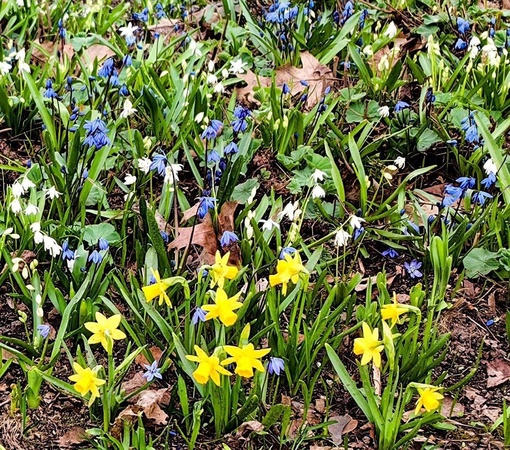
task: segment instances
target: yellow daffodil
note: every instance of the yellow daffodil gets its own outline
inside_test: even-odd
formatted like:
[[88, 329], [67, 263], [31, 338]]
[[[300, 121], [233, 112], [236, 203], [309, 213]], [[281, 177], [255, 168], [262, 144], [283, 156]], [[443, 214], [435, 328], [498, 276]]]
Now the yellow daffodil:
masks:
[[113, 344], [113, 340], [120, 340], [126, 338], [125, 333], [117, 329], [120, 323], [122, 317], [120, 314], [111, 316], [110, 318], [106, 318], [102, 313], [96, 312], [96, 322], [86, 322], [84, 327], [93, 333], [88, 340], [89, 344], [94, 344], [101, 343], [107, 352], [111, 352]]
[[152, 284], [147, 286], [142, 287], [147, 303], [159, 296], [159, 305], [162, 305], [164, 300], [169, 307], [173, 306], [168, 296], [165, 291], [167, 290], [170, 284], [165, 281], [165, 279], [161, 280], [160, 276], [158, 271], [151, 268], [152, 274], [156, 281]]
[[78, 363], [73, 363], [73, 368], [76, 373], [68, 378], [75, 383], [74, 388], [78, 392], [84, 397], [89, 391], [91, 395], [88, 405], [90, 407], [98, 396], [100, 395], [98, 387], [105, 384], [105, 380], [101, 379], [96, 376], [100, 367], [96, 366], [93, 370], [88, 367], [83, 369]]
[[237, 301], [241, 295], [241, 292], [229, 298], [226, 293], [222, 288], [218, 288], [214, 299], [215, 305], [206, 305], [202, 306], [203, 311], [209, 311], [204, 320], [207, 320], [219, 317], [220, 320], [224, 325], [229, 326], [233, 325], [236, 321], [238, 316], [233, 311], [242, 307], [242, 303]]
[[231, 279], [235, 278], [238, 273], [238, 268], [234, 266], [229, 266], [228, 263], [230, 252], [228, 252], [222, 257], [218, 250], [215, 255], [215, 263], [211, 267], [211, 277], [212, 275], [211, 288], [212, 288], [217, 284], [220, 288], [224, 287], [225, 278], [231, 280]]
[[372, 359], [374, 364], [378, 369], [381, 365], [381, 356], [380, 354], [384, 348], [384, 345], [378, 339], [378, 329], [376, 328], [372, 331], [367, 323], [363, 322], [363, 337], [354, 339], [354, 348], [353, 350], [356, 355], [362, 355], [361, 365], [368, 364]]
[[381, 316], [383, 320], [391, 320], [391, 328], [393, 328], [399, 321], [401, 315], [407, 313], [409, 310], [409, 306], [398, 303], [396, 294], [394, 294], [393, 299], [393, 303], [383, 305], [381, 309]]
[[250, 343], [241, 347], [229, 346], [223, 346], [224, 349], [231, 357], [224, 360], [221, 364], [226, 365], [233, 363], [236, 363], [235, 373], [242, 377], [249, 378], [254, 376], [253, 368], [262, 372], [266, 372], [260, 360], [259, 359], [268, 354], [272, 349], [267, 349], [255, 350], [253, 344]]
[[287, 292], [287, 285], [291, 280], [295, 285], [298, 281], [300, 273], [307, 273], [306, 269], [303, 265], [300, 257], [297, 251], [295, 251], [292, 257], [289, 253], [284, 253], [284, 259], [279, 259], [276, 267], [277, 273], [269, 276], [270, 285], [273, 287], [279, 284], [282, 284], [282, 292], [285, 296]]
[[418, 415], [423, 406], [427, 412], [433, 411], [439, 408], [440, 404], [440, 400], [444, 398], [438, 391], [442, 388], [429, 385], [421, 385], [421, 387], [417, 387], [418, 392], [420, 396], [418, 400], [417, 405], [415, 411], [415, 415]]
[[199, 346], [195, 345], [194, 348], [197, 356], [187, 355], [186, 358], [191, 361], [199, 363], [198, 368], [193, 372], [193, 376], [196, 381], [201, 384], [206, 384], [210, 377], [217, 386], [220, 386], [220, 374], [230, 376], [232, 374], [221, 366], [218, 357], [214, 355], [208, 356], [206, 352], [202, 350]]

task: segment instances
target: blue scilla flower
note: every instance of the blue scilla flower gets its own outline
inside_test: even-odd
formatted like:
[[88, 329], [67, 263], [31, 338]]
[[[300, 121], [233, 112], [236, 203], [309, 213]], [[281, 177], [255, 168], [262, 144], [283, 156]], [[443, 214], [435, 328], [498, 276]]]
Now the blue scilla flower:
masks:
[[109, 249], [109, 243], [105, 238], [101, 237], [98, 243], [99, 249], [105, 251]]
[[389, 248], [382, 252], [383, 257], [384, 256], [393, 259], [399, 256], [399, 254], [396, 250], [392, 248]]
[[466, 34], [470, 29], [470, 22], [460, 17], [457, 17], [457, 28], [458, 32], [462, 34]]
[[202, 133], [201, 138], [204, 139], [210, 140], [215, 139], [218, 135], [223, 126], [223, 124], [221, 121], [213, 119]]
[[147, 382], [151, 382], [154, 378], [161, 379], [162, 379], [162, 375], [160, 373], [160, 369], [158, 366], [158, 361], [156, 360], [151, 364], [150, 365], [144, 364], [146, 371], [142, 376], [142, 377], [146, 379]]
[[227, 161], [225, 157], [221, 157], [218, 166], [220, 171], [221, 170], [223, 172], [226, 170], [227, 166]]
[[284, 361], [282, 358], [276, 357], [271, 357], [269, 358], [268, 367], [268, 373], [270, 374], [274, 374], [278, 376], [280, 376], [283, 371], [284, 373], [284, 368], [285, 366]]
[[235, 233], [230, 231], [225, 231], [222, 236], [220, 240], [220, 246], [225, 247], [239, 241], [239, 239]]
[[108, 133], [108, 129], [104, 121], [100, 119], [96, 119], [91, 121], [86, 121], [86, 122], [83, 127], [86, 130], [87, 134], [92, 134], [97, 132]]
[[208, 152], [207, 157], [207, 164], [214, 164], [219, 162], [220, 161], [220, 157], [219, 153], [215, 150], [212, 150]]
[[140, 13], [133, 13], [132, 16], [133, 20], [138, 21], [144, 22], [144, 23], [148, 22], [148, 18], [149, 10], [146, 6]]
[[461, 51], [465, 50], [468, 46], [467, 42], [461, 38], [458, 38], [454, 47], [455, 49], [456, 50]]
[[229, 155], [238, 153], [239, 151], [237, 144], [235, 142], [231, 142], [226, 146], [224, 150], [224, 154]]
[[407, 102], [403, 101], [398, 101], [395, 106], [393, 110], [397, 113], [405, 109], [410, 107], [410, 106]]
[[451, 140], [448, 140], [446, 143], [449, 145], [451, 145], [455, 147], [458, 145], [458, 141], [454, 139]]
[[197, 211], [197, 216], [202, 220], [206, 216], [210, 209], [214, 209], [217, 199], [213, 197], [207, 197], [203, 196], [205, 197], [200, 197], [200, 201], [198, 210]]
[[58, 22], [59, 36], [63, 39], [67, 38], [66, 37], [66, 29], [64, 28], [62, 19], [59, 19]]
[[157, 153], [153, 155], [153, 158], [149, 168], [152, 171], [157, 171], [160, 176], [164, 175], [168, 161], [166, 155], [162, 155], [162, 154]]
[[246, 131], [248, 124], [248, 123], [246, 120], [242, 119], [234, 119], [232, 122], [233, 131], [236, 133], [238, 133]]
[[165, 231], [161, 230], [160, 233], [161, 236], [165, 244], [168, 244], [169, 242], [169, 236]]
[[112, 58], [107, 58], [101, 67], [98, 72], [98, 76], [105, 78], [111, 77], [113, 74], [115, 70], [114, 59]]
[[427, 90], [425, 97], [425, 101], [427, 105], [428, 103], [429, 105], [435, 102], [436, 98], [436, 97], [433, 92], [433, 90], [430, 86]]
[[91, 121], [86, 121], [83, 127], [86, 131], [86, 136], [83, 145], [86, 145], [90, 147], [94, 146], [98, 150], [105, 146], [110, 145], [110, 141], [106, 133], [109, 131], [104, 121], [99, 118]]
[[486, 175], [488, 176], [481, 181], [481, 185], [486, 189], [488, 189], [494, 185], [496, 181], [496, 175], [492, 172], [490, 172]]
[[460, 177], [456, 179], [456, 182], [460, 184], [460, 188], [464, 190], [468, 189], [472, 189], [476, 184], [476, 179], [472, 177]]
[[404, 262], [404, 266], [409, 275], [412, 279], [417, 278], [419, 278], [423, 276], [422, 272], [418, 269], [420, 269], [422, 265], [422, 263], [416, 260], [412, 260], [410, 263], [406, 262]]
[[122, 96], [127, 96], [129, 95], [129, 91], [126, 85], [124, 83], [119, 90], [119, 94]]
[[292, 254], [296, 253], [296, 249], [292, 247], [284, 247], [281, 251], [279, 257], [279, 259], [283, 260], [284, 259], [286, 254], [290, 255], [294, 255]]
[[166, 17], [163, 7], [160, 2], [155, 5], [156, 18], [159, 19]]
[[85, 180], [88, 178], [89, 172], [87, 168], [84, 168], [82, 174], [82, 179]]
[[53, 88], [53, 83], [51, 79], [47, 79], [45, 87], [46, 87], [44, 94], [44, 97], [52, 99], [53, 98], [58, 98], [58, 95]]
[[99, 251], [95, 250], [89, 255], [88, 260], [90, 262], [94, 262], [92, 263], [99, 264], [103, 259], [103, 257]]
[[74, 251], [69, 248], [69, 245], [68, 240], [65, 240], [62, 244], [62, 259], [65, 261], [74, 259], [75, 255]]
[[198, 322], [205, 322], [206, 320], [206, 311], [205, 311], [201, 308], [196, 308], [191, 320], [193, 325], [197, 325]]
[[367, 19], [369, 15], [369, 11], [367, 9], [363, 9], [363, 10], [361, 13], [359, 21], [359, 26], [360, 28], [364, 28], [366, 19]]
[[344, 7], [341, 14], [340, 24], [343, 25], [354, 13], [354, 5], [352, 1], [348, 0], [344, 6]]
[[37, 330], [38, 330], [40, 334], [43, 339], [46, 339], [49, 335], [51, 328], [48, 324], [41, 324], [37, 326]]
[[284, 95], [292, 93], [291, 92], [291, 90], [287, 83], [283, 83], [282, 90], [282, 92]]
[[127, 54], [123, 57], [123, 65], [126, 67], [130, 67], [132, 64], [132, 59], [131, 55]]
[[353, 238], [354, 242], [356, 240], [364, 233], [365, 229], [362, 227], [354, 229], [353, 236]]
[[472, 198], [473, 202], [477, 203], [479, 205], [484, 205], [486, 201], [487, 200], [492, 198], [494, 197], [490, 194], [486, 192], [482, 191], [478, 191], [473, 194]]

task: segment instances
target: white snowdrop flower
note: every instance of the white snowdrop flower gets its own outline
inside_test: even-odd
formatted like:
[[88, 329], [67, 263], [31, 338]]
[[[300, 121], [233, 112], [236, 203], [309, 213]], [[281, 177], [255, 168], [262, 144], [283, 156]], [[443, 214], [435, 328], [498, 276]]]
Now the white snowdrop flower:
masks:
[[210, 72], [207, 76], [206, 81], [207, 83], [213, 85], [211, 84], [216, 84], [218, 81], [217, 76], [215, 74], [211, 73]]
[[363, 54], [364, 54], [369, 57], [373, 55], [373, 49], [371, 45], [367, 45], [363, 50]]
[[275, 228], [280, 229], [280, 225], [276, 222], [271, 219], [267, 219], [269, 220], [261, 220], [258, 222], [263, 224], [262, 225], [261, 229], [264, 231], [270, 231]]
[[287, 216], [287, 217], [290, 221], [294, 221], [297, 217], [298, 218], [302, 211], [299, 208], [299, 203], [297, 200], [295, 203], [289, 202], [285, 207], [278, 215], [278, 219], [280, 220], [284, 217]]
[[257, 188], [255, 185], [252, 189], [252, 190], [248, 199], [247, 198], [247, 203], [249, 204], [253, 202], [255, 198], [255, 196], [257, 192]]
[[178, 173], [183, 170], [183, 165], [181, 164], [170, 164], [166, 166], [165, 171], [165, 177], [164, 182], [169, 184], [173, 184], [175, 179], [175, 182], [179, 181]]
[[357, 215], [352, 215], [349, 220], [352, 227], [352, 228], [357, 229], [362, 227], [362, 222], [366, 222], [365, 219], [355, 216]]
[[315, 169], [315, 170], [311, 176], [311, 177], [314, 182], [314, 183], [318, 183], [318, 181], [323, 181], [326, 176], [327, 178], [327, 174], [324, 172], [318, 169]]
[[41, 305], [42, 301], [42, 296], [40, 294], [36, 294], [35, 299], [36, 303], [39, 305]]
[[385, 71], [389, 70], [390, 66], [390, 62], [387, 55], [383, 55], [383, 56], [379, 62], [378, 66], [378, 70], [381, 72], [385, 72]]
[[4, 75], [8, 74], [12, 67], [8, 62], [4, 61], [0, 61], [0, 75]]
[[228, 78], [229, 74], [229, 73], [227, 69], [222, 69], [221, 74], [224, 79]]
[[58, 192], [54, 186], [52, 186], [48, 189], [45, 189], [46, 196], [51, 199], [59, 198], [62, 194], [63, 193]]
[[313, 199], [322, 198], [324, 198], [326, 194], [323, 188], [318, 184], [317, 184], [313, 187], [311, 195]]
[[72, 271], [74, 267], [75, 261], [74, 257], [73, 259], [70, 259], [65, 262], [67, 262], [67, 266], [70, 271]]
[[208, 63], [208, 70], [209, 72], [213, 72], [215, 68], [215, 62], [212, 60], [211, 59]]
[[390, 113], [390, 108], [387, 106], [383, 106], [378, 109], [378, 113], [380, 116], [381, 117], [388, 117]]
[[485, 171], [485, 172], [488, 176], [490, 173], [496, 174], [498, 170], [496, 165], [493, 161], [492, 158], [490, 158], [484, 163], [483, 167]]
[[385, 30], [384, 35], [391, 39], [395, 37], [397, 35], [398, 31], [398, 30], [394, 22], [392, 21], [388, 26], [386, 29], [386, 32]]
[[125, 176], [124, 183], [127, 187], [128, 186], [136, 183], [136, 176], [135, 176], [131, 174], [128, 174]]
[[30, 188], [34, 188], [35, 186], [35, 184], [30, 180], [26, 177], [24, 177], [21, 182], [21, 184], [24, 190], [26, 191]]
[[481, 43], [479, 38], [475, 36], [473, 36], [469, 42], [468, 51], [470, 55], [470, 58], [475, 59], [479, 52], [479, 47]]
[[429, 55], [430, 55], [434, 54], [439, 56], [441, 55], [439, 43], [434, 40], [434, 36], [432, 34], [428, 37], [427, 46], [427, 51]]
[[137, 161], [138, 167], [143, 173], [148, 174], [150, 170], [150, 167], [152, 163], [151, 159], [146, 157], [142, 157], [144, 158], [139, 158]]
[[45, 250], [49, 252], [52, 257], [56, 257], [60, 254], [62, 250], [61, 246], [57, 244], [56, 240], [55, 240], [51, 237], [47, 235], [43, 235], [43, 242]]
[[398, 156], [394, 161], [394, 165], [396, 166], [400, 169], [404, 169], [405, 167], [406, 161], [405, 157]]
[[223, 84], [220, 82], [218, 82], [214, 87], [214, 92], [217, 93], [223, 93], [225, 92], [225, 88]]
[[124, 202], [128, 202], [133, 198], [134, 194], [133, 192], [129, 192], [128, 194], [125, 194], [123, 198], [124, 198]]
[[246, 234], [247, 239], [252, 239], [254, 234], [254, 230], [251, 224], [251, 220], [256, 217], [255, 216], [255, 212], [253, 211], [248, 211], [248, 213], [244, 221], [245, 232]]
[[18, 257], [16, 257], [12, 259], [12, 272], [14, 272], [14, 273], [19, 271], [19, 266], [21, 262], [24, 262], [22, 258]]
[[202, 46], [202, 45], [198, 43], [193, 38], [189, 43], [188, 48], [193, 52], [191, 53], [197, 56], [197, 57], [201, 57], [202, 55], [202, 53], [200, 49]]
[[128, 23], [128, 25], [123, 27], [120, 27], [118, 31], [119, 31], [121, 36], [128, 39], [130, 38], [134, 38], [134, 33], [138, 30], [138, 26], [134, 26], [132, 23]]
[[229, 71], [234, 75], [241, 74], [245, 73], [244, 67], [248, 64], [244, 63], [241, 59], [237, 59], [232, 61], [231, 62], [231, 63]]
[[123, 110], [120, 115], [121, 118], [126, 118], [138, 111], [137, 110], [136, 108], [133, 108], [133, 106], [132, 102], [128, 99], [127, 99], [124, 101]]
[[29, 203], [25, 209], [25, 215], [34, 215], [38, 213], [39, 212], [39, 208], [36, 205], [30, 204]]
[[486, 45], [482, 47], [482, 52], [487, 58], [488, 64], [494, 66], [494, 67], [498, 67], [500, 63], [500, 58], [497, 47], [495, 46], [494, 41], [490, 38], [487, 39], [487, 43]]
[[351, 235], [347, 232], [341, 228], [337, 232], [335, 236], [334, 243], [338, 247], [346, 245], [351, 237]]
[[39, 231], [35, 231], [37, 232], [34, 232], [34, 240], [35, 244], [39, 244], [43, 242], [44, 240], [44, 234]]
[[17, 214], [21, 213], [22, 209], [20, 202], [17, 198], [11, 202], [10, 207], [12, 212], [17, 215]]
[[195, 119], [194, 119], [197, 124], [200, 124], [204, 118], [204, 112], [199, 112], [195, 117]]
[[39, 318], [42, 318], [44, 316], [44, 312], [42, 308], [43, 307], [38, 307], [36, 313]]
[[20, 237], [20, 235], [16, 233], [13, 233], [14, 229], [11, 227], [3, 231], [2, 236], [7, 236], [12, 238], [13, 239], [19, 239]]
[[25, 62], [25, 57], [26, 55], [24, 47], [16, 54], [15, 58], [18, 62], [18, 69], [20, 72], [24, 72], [29, 73], [31, 72], [30, 66]]
[[35, 287], [34, 286], [30, 284], [26, 284], [27, 291], [28, 290], [32, 292], [35, 291]]
[[41, 222], [35, 222], [30, 225], [30, 230], [34, 233], [39, 232], [41, 228], [40, 223]]
[[16, 198], [18, 198], [22, 196], [25, 192], [25, 190], [21, 184], [17, 182], [16, 182], [11, 185], [11, 189], [12, 195]]

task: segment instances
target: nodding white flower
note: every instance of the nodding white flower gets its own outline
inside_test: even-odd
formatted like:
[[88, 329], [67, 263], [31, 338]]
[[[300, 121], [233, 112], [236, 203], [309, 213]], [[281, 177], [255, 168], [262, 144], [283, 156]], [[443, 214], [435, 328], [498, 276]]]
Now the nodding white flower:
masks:
[[366, 222], [366, 220], [362, 218], [355, 216], [357, 215], [352, 215], [349, 220], [352, 227], [352, 228], [357, 229], [362, 227], [362, 222]]
[[12, 195], [16, 198], [18, 198], [22, 196], [25, 192], [25, 190], [21, 184], [17, 182], [16, 182], [11, 185], [11, 189]]
[[221, 72], [222, 77], [224, 78], [228, 78], [229, 74], [228, 69], [227, 71], [224, 67]]
[[363, 54], [364, 54], [369, 57], [373, 55], [373, 49], [371, 45], [366, 45], [363, 50]]
[[318, 183], [318, 181], [323, 181], [326, 176], [327, 178], [327, 174], [324, 172], [318, 169], [315, 169], [315, 170], [311, 176], [311, 177], [314, 182], [314, 183]]
[[231, 65], [229, 70], [233, 75], [241, 74], [245, 73], [245, 72], [244, 68], [247, 64], [240, 59], [236, 59], [236, 60], [231, 61]]
[[133, 106], [132, 102], [128, 99], [127, 99], [124, 101], [123, 110], [120, 115], [121, 118], [126, 118], [135, 113], [136, 111], [137, 113], [137, 109], [133, 108]]
[[18, 62], [18, 68], [20, 72], [32, 73], [29, 64], [26, 63], [25, 60], [26, 53], [24, 48], [21, 49], [21, 50], [17, 52], [16, 57], [15, 57]]
[[211, 73], [210, 72], [207, 76], [206, 81], [208, 84], [216, 84], [218, 81], [217, 76], [215, 74]]
[[390, 113], [390, 108], [387, 106], [383, 106], [378, 109], [378, 113], [380, 116], [381, 117], [388, 117]]
[[24, 177], [21, 182], [21, 185], [25, 191], [26, 191], [31, 188], [34, 188], [36, 185], [30, 180], [26, 177]]
[[55, 240], [51, 237], [47, 235], [43, 235], [43, 241], [45, 250], [49, 252], [52, 257], [56, 257], [60, 254], [62, 250], [61, 246], [57, 244], [56, 240]]
[[41, 222], [35, 222], [30, 225], [30, 230], [34, 233], [39, 232], [41, 228], [40, 223]]
[[261, 220], [258, 222], [263, 224], [262, 225], [261, 229], [264, 231], [270, 231], [275, 228], [280, 229], [280, 225], [276, 222], [271, 219], [267, 219], [269, 220]]
[[406, 161], [405, 157], [398, 156], [394, 161], [394, 165], [396, 166], [400, 169], [404, 169], [405, 167]]
[[72, 259], [70, 259], [66, 260], [67, 266], [70, 271], [72, 271], [73, 270], [76, 259], [74, 258]]
[[193, 39], [192, 38], [188, 45], [188, 48], [193, 52], [191, 53], [197, 56], [197, 57], [201, 57], [202, 55], [202, 53], [200, 49], [202, 46], [202, 44], [197, 43], [197, 41]]
[[384, 35], [391, 39], [395, 37], [397, 35], [398, 31], [398, 30], [394, 22], [392, 21], [388, 26], [386, 29], [386, 32], [385, 30]]
[[197, 124], [200, 124], [204, 118], [204, 112], [199, 112], [195, 117], [195, 119], [194, 119]]
[[474, 59], [477, 56], [479, 52], [479, 47], [481, 43], [479, 38], [475, 36], [472, 36], [471, 40], [470, 40], [468, 48], [468, 52], [470, 53], [470, 58]]
[[320, 198], [324, 198], [326, 194], [326, 193], [322, 187], [318, 184], [317, 184], [313, 187], [311, 195], [315, 199]]
[[19, 257], [14, 257], [16, 258], [12, 258], [11, 263], [12, 261], [12, 272], [18, 272], [20, 263], [23, 262], [24, 264], [24, 260], [23, 259]]
[[290, 221], [294, 221], [295, 219], [299, 217], [302, 211], [299, 208], [299, 203], [297, 200], [295, 203], [289, 202], [285, 207], [278, 215], [278, 219], [280, 220], [284, 217], [287, 216]]
[[35, 244], [39, 244], [43, 242], [44, 240], [44, 235], [42, 232], [38, 231], [34, 232], [34, 240]]
[[490, 173], [496, 174], [498, 170], [496, 165], [493, 161], [492, 158], [490, 158], [484, 163], [483, 167], [487, 175]]
[[138, 167], [143, 173], [148, 174], [150, 170], [150, 167], [152, 163], [151, 159], [146, 157], [142, 157], [144, 158], [139, 158], [137, 161]]
[[58, 192], [54, 186], [49, 187], [51, 188], [45, 190], [46, 194], [46, 196], [53, 200], [53, 199], [58, 198], [63, 194], [59, 192]]
[[28, 204], [25, 210], [25, 215], [34, 215], [38, 213], [39, 212], [39, 208], [35, 205], [31, 204]]
[[347, 232], [341, 228], [337, 232], [335, 236], [334, 244], [339, 247], [341, 246], [345, 246], [348, 242], [351, 237], [351, 235]]
[[118, 31], [119, 31], [121, 36], [127, 38], [133, 38], [134, 36], [134, 32], [138, 31], [138, 26], [133, 26], [132, 22], [127, 24], [129, 25], [122, 27], [120, 27]]
[[217, 93], [223, 93], [225, 92], [225, 88], [223, 84], [220, 82], [218, 82], [214, 87], [214, 92]]
[[5, 75], [9, 73], [12, 67], [8, 62], [4, 61], [0, 61], [0, 75]]
[[131, 174], [128, 174], [125, 176], [124, 183], [127, 187], [128, 186], [136, 183], [136, 176], [135, 176]]
[[170, 164], [166, 166], [165, 171], [165, 175], [164, 182], [169, 184], [173, 184], [175, 180], [175, 182], [179, 181], [178, 174], [183, 169], [183, 165], [181, 164]]
[[494, 41], [490, 38], [487, 39], [487, 43], [486, 45], [482, 47], [482, 53], [487, 56], [488, 63], [493, 66], [497, 67], [500, 63], [500, 58], [497, 47], [495, 46]]
[[20, 202], [16, 197], [11, 203], [10, 206], [12, 212], [17, 215], [17, 214], [21, 213], [22, 209]]
[[19, 239], [20, 237], [20, 235], [12, 232], [15, 230], [11, 227], [3, 231], [2, 236], [8, 236], [12, 238], [13, 239]]

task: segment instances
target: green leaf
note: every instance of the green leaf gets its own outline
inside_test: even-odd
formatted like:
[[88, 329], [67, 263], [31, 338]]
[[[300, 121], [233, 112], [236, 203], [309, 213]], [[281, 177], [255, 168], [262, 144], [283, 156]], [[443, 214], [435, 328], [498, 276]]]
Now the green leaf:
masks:
[[112, 224], [106, 223], [100, 223], [102, 224], [88, 225], [84, 228], [83, 235], [83, 240], [92, 246], [96, 246], [100, 238], [104, 238], [110, 245], [114, 245], [120, 241], [120, 235], [116, 232], [115, 228]]
[[233, 191], [231, 199], [241, 204], [246, 204], [251, 196], [254, 189], [257, 189], [261, 186], [257, 179], [252, 178], [236, 186]]
[[434, 144], [438, 142], [443, 141], [436, 132], [430, 129], [425, 129], [418, 139], [417, 150], [421, 152], [427, 150]]
[[475, 248], [468, 253], [463, 260], [463, 264], [466, 271], [466, 277], [471, 278], [487, 275], [492, 271], [496, 271], [500, 268], [500, 264], [498, 260], [498, 254], [482, 248]]

